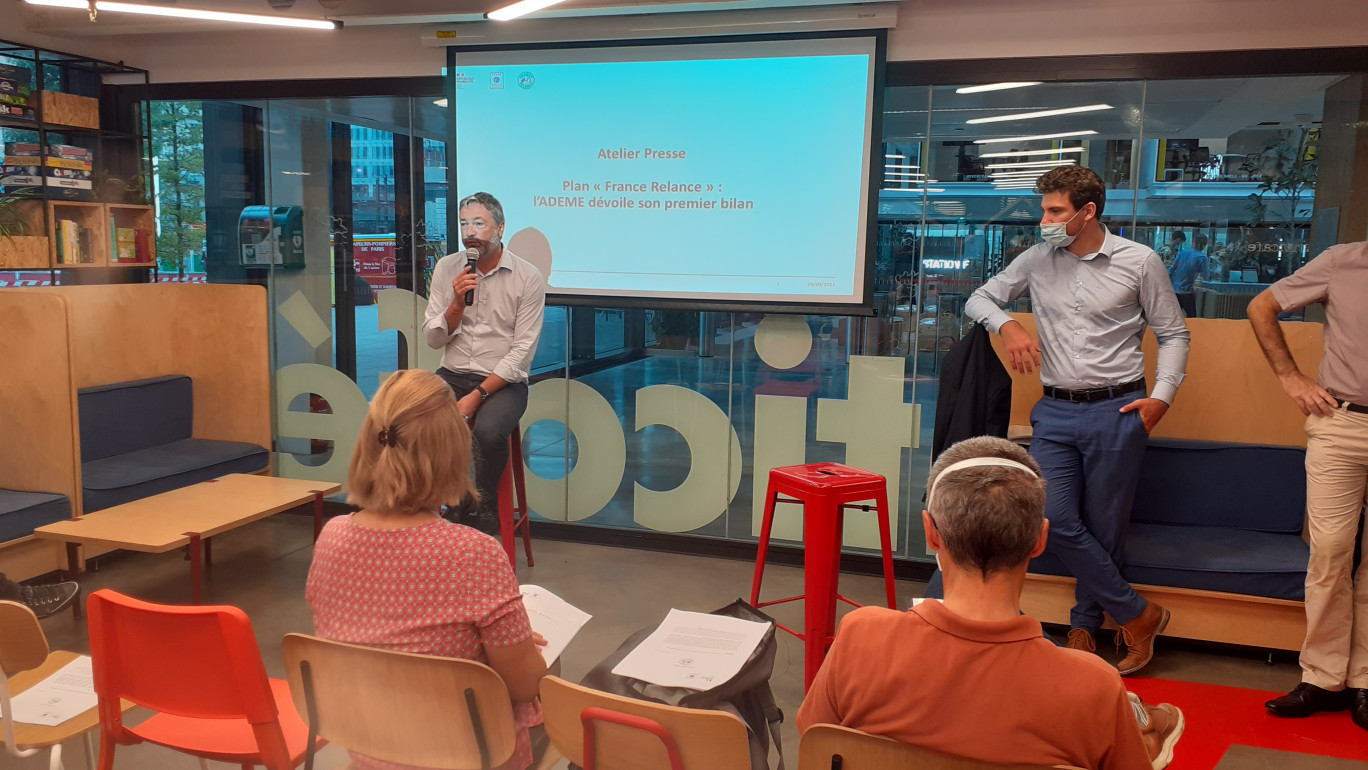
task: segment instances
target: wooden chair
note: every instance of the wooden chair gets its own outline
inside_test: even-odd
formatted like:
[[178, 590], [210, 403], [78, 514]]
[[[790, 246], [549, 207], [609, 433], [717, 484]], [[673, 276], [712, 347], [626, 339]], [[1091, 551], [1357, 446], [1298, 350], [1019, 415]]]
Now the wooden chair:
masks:
[[673, 707], [591, 690], [550, 675], [542, 680], [541, 695], [546, 731], [559, 753], [586, 770], [725, 770], [751, 770], [747, 727], [737, 716], [720, 711]]
[[[800, 742], [798, 770], [899, 770], [903, 768], [915, 768], [919, 770], [1038, 770], [1047, 766], [993, 763], [948, 755], [878, 736], [873, 736], [851, 728], [833, 725], [820, 724], [813, 726], [803, 734]], [[1067, 766], [1052, 766], [1067, 770]]]
[[[98, 770], [112, 770], [116, 745], [131, 745], [146, 741], [198, 757], [202, 769], [208, 759], [239, 765], [246, 770], [260, 764], [272, 770], [293, 770], [303, 759], [310, 736], [291, 701], [288, 682], [268, 678], [250, 621], [242, 610], [229, 606], [175, 606], [152, 604], [103, 589], [91, 594], [88, 601], [90, 643], [101, 730]], [[135, 726], [122, 724], [120, 697], [158, 713]]]
[[77, 736], [84, 738], [87, 767], [94, 768], [94, 750], [90, 731], [99, 725], [98, 711], [94, 707], [71, 719], [53, 727], [13, 722], [11, 695], [19, 695], [79, 657], [77, 653], [66, 651], [50, 652], [43, 630], [32, 610], [19, 602], [0, 601], [0, 679], [0, 709], [3, 713], [3, 737], [6, 750], [13, 756], [21, 759], [35, 755], [45, 748], [49, 749], [49, 769], [56, 770], [62, 767], [62, 743]]
[[[474, 661], [390, 651], [327, 640], [293, 632], [283, 637], [282, 650], [294, 702], [311, 733], [361, 754], [395, 763], [450, 770], [499, 767], [513, 755], [517, 739], [512, 704], [503, 680], [492, 668]], [[539, 767], [548, 767], [560, 757], [554, 755], [544, 758]], [[312, 754], [306, 760], [306, 768], [312, 768]]]

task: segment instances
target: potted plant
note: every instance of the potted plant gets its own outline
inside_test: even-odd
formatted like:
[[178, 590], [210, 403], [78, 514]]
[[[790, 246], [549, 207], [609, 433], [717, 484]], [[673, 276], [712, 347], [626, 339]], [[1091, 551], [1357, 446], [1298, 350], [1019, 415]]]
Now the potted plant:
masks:
[[46, 269], [48, 265], [48, 239], [44, 236], [32, 234], [36, 220], [34, 208], [40, 204], [35, 195], [26, 190], [0, 193], [0, 269]]

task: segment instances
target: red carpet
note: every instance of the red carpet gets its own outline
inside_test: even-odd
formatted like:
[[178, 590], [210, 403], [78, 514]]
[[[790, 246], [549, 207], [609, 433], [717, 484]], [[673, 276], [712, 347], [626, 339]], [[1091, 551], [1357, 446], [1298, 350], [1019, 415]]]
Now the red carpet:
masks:
[[1340, 758], [1368, 761], [1368, 732], [1353, 724], [1348, 712], [1320, 713], [1304, 719], [1283, 719], [1268, 714], [1262, 705], [1265, 701], [1282, 694], [1252, 690], [1158, 679], [1132, 677], [1125, 680], [1128, 688], [1149, 703], [1171, 702], [1184, 712], [1186, 729], [1176, 748], [1171, 770], [1209, 770], [1217, 765], [1232, 744]]

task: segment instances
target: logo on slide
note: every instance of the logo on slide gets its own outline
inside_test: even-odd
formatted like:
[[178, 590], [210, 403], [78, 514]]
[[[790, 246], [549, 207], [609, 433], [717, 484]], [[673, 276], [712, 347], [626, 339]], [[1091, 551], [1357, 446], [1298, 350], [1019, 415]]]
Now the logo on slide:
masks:
[[523, 89], [529, 89], [533, 87], [535, 80], [531, 72], [522, 72], [517, 79], [518, 85]]
[[493, 72], [490, 77], [490, 85], [491, 89], [503, 89], [503, 72]]

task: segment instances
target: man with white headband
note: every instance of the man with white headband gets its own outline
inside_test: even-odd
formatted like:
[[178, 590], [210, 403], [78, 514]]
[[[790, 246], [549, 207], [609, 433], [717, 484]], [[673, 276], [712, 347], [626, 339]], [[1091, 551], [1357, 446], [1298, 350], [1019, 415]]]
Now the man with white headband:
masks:
[[[973, 293], [965, 306], [965, 314], [1001, 335], [1012, 367], [1024, 375], [1039, 369], [1045, 395], [1032, 409], [1031, 455], [1041, 464], [1049, 489], [1045, 512], [1053, 530], [1048, 549], [1076, 579], [1076, 602], [1070, 617], [1069, 647], [1095, 652], [1096, 634], [1108, 613], [1121, 628], [1117, 636], [1129, 649], [1117, 668], [1124, 675], [1135, 673], [1152, 660], [1154, 641], [1168, 623], [1169, 611], [1139, 595], [1122, 576], [1126, 535], [1147, 437], [1170, 406], [1185, 375], [1190, 336], [1163, 263], [1151, 248], [1112, 234], [1101, 222], [1106, 188], [1095, 172], [1080, 166], [1062, 166], [1045, 173], [1036, 182], [1043, 213], [1040, 227], [1044, 243], [1034, 246]], [[1002, 309], [1027, 294], [1031, 299], [1040, 345]], [[1145, 363], [1141, 342], [1148, 326], [1158, 339], [1156, 382], [1152, 394], [1146, 395]]]
[[905, 613], [874, 606], [854, 610], [841, 621], [835, 640], [797, 715], [800, 732], [817, 723], [837, 724], [947, 754], [1000, 764], [1059, 765], [1115, 770], [1156, 770], [1167, 766], [1184, 725], [1181, 712], [1167, 703], [1152, 707], [1127, 693], [1117, 672], [1096, 656], [1056, 646], [1045, 638], [1039, 621], [1021, 614], [1019, 603], [1029, 559], [1043, 552], [1051, 528], [1044, 518], [1045, 485], [1035, 461], [1019, 446], [1000, 438], [979, 436], [947, 448], [932, 468], [927, 509], [922, 515], [929, 546], [935, 550], [944, 575], [944, 600], [925, 600]]

